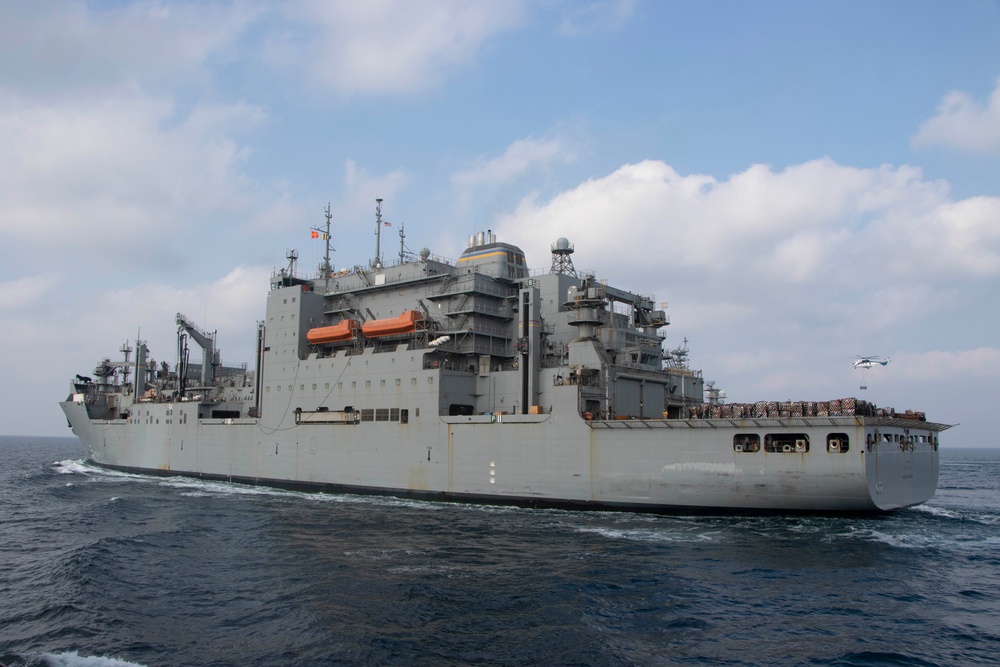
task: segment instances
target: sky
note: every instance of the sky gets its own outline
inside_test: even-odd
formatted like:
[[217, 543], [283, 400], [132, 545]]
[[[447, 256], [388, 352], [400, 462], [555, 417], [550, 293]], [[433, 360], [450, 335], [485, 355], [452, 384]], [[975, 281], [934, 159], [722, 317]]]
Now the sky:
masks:
[[[285, 266], [287, 249], [298, 248], [300, 271], [315, 270], [324, 245], [309, 238], [330, 206], [335, 267], [365, 264], [375, 255], [375, 198], [383, 198], [383, 256], [396, 257], [402, 228], [408, 249], [457, 259], [471, 233], [486, 229], [524, 250], [532, 269], [547, 270], [553, 241], [569, 238], [576, 268], [667, 305], [666, 349], [688, 344], [691, 364], [735, 402], [861, 397], [881, 406], [924, 411], [930, 420], [959, 425], [942, 435], [945, 447], [1000, 445], [987, 425], [1000, 394], [1000, 1], [678, 2], [666, 0], [519, 0], [148, 2], [0, 2], [0, 366], [0, 434], [71, 435], [57, 404], [69, 394], [69, 380], [138, 337], [148, 342], [155, 360], [176, 363], [176, 312], [217, 333], [224, 363], [249, 362], [272, 271]], [[851, 367], [858, 355], [888, 355], [891, 364], [865, 371]]]

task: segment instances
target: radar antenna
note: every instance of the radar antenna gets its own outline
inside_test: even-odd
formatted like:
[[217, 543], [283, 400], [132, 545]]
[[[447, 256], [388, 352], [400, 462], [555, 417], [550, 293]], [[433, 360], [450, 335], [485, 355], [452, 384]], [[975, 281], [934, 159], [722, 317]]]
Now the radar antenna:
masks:
[[552, 262], [551, 269], [551, 273], [568, 275], [578, 277], [570, 255], [574, 252], [574, 245], [565, 238], [559, 238], [555, 243], [551, 244]]

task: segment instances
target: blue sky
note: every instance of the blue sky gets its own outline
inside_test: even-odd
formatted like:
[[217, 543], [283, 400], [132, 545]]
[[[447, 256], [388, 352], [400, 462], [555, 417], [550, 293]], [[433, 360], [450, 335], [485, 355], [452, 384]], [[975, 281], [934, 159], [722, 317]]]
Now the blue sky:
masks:
[[[945, 434], [952, 446], [994, 445], [985, 417], [994, 410], [1000, 367], [1000, 2], [568, 2], [348, 2], [300, 0], [289, 2], [41, 2], [0, 4], [0, 330], [4, 331], [1, 433], [68, 435], [56, 404], [68, 391], [67, 381], [139, 334], [150, 343], [155, 358], [173, 363], [175, 312], [217, 331], [225, 362], [248, 361], [271, 270], [283, 265], [286, 248], [299, 248], [301, 269], [315, 267], [323, 251], [307, 234], [331, 204], [336, 266], [364, 263], [374, 254], [374, 199], [381, 196], [385, 218], [406, 229], [408, 246], [455, 259], [473, 231], [489, 229], [524, 249], [533, 268], [547, 269], [549, 244], [563, 235], [576, 244], [575, 263], [616, 285], [669, 303], [668, 348], [689, 339], [692, 364], [736, 400], [826, 400], [852, 395], [961, 426]], [[863, 373], [850, 367], [855, 354], [891, 355], [891, 365]], [[398, 236], [383, 241], [385, 255], [395, 255]]]

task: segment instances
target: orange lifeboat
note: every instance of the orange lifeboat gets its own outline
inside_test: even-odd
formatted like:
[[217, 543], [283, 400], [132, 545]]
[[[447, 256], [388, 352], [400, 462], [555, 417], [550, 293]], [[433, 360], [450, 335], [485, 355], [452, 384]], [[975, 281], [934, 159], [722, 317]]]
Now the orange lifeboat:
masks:
[[415, 331], [417, 322], [423, 319], [422, 315], [419, 311], [410, 310], [402, 312], [398, 317], [368, 321], [361, 326], [363, 333], [367, 338], [376, 338], [386, 336], [411, 333]]
[[354, 337], [355, 333], [361, 326], [359, 321], [352, 319], [348, 319], [343, 321], [336, 325], [331, 326], [314, 328], [309, 330], [306, 335], [307, 341], [311, 344], [318, 345], [349, 340]]

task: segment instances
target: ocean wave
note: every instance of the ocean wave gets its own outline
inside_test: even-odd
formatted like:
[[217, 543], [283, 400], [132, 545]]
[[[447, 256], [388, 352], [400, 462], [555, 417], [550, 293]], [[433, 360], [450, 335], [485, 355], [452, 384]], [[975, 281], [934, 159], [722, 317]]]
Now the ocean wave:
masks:
[[90, 474], [95, 468], [91, 465], [87, 464], [85, 460], [80, 459], [78, 460], [71, 460], [57, 461], [53, 463], [54, 471], [60, 474]]
[[178, 477], [156, 478], [158, 486], [186, 490], [191, 490], [180, 494], [187, 496], [198, 495], [202, 496], [217, 495], [258, 496], [287, 496], [296, 492], [287, 491], [270, 487], [249, 485], [229, 482], [201, 480], [177, 476]]
[[40, 657], [48, 667], [146, 667], [142, 664], [105, 656], [81, 656], [75, 651], [55, 654], [48, 653], [42, 654]]
[[937, 547], [945, 545], [945, 541], [939, 538], [915, 533], [908, 533], [896, 534], [871, 528], [853, 528], [845, 532], [837, 533], [831, 536], [835, 539], [856, 539], [864, 541], [881, 543], [892, 547], [906, 549], [918, 549], [932, 547]]
[[365, 561], [375, 561], [392, 560], [401, 557], [409, 557], [426, 555], [426, 552], [418, 549], [400, 548], [361, 548], [361, 549], [345, 551], [344, 555], [349, 557], [356, 558]]
[[912, 508], [916, 511], [926, 513], [936, 517], [952, 519], [960, 519], [964, 518], [957, 512], [941, 507], [925, 504]]
[[573, 529], [580, 533], [594, 533], [610, 539], [643, 542], [669, 543], [674, 542], [710, 542], [715, 540], [718, 534], [716, 531], [702, 532], [667, 531], [663, 530], [628, 528], [590, 527], [578, 526]]
[[867, 667], [875, 665], [906, 667], [935, 667], [938, 663], [931, 662], [902, 653], [895, 652], [863, 651], [849, 653], [830, 660], [813, 660], [812, 664], [823, 665], [829, 665], [833, 667]]
[[441, 576], [451, 579], [462, 579], [469, 578], [473, 574], [466, 569], [456, 566], [426, 564], [424, 565], [404, 565], [388, 567], [386, 571], [394, 574], [414, 576]]
[[391, 496], [382, 496], [293, 490], [261, 485], [254, 485], [235, 482], [204, 480], [182, 476], [159, 478], [154, 478], [159, 486], [185, 490], [180, 495], [187, 497], [230, 496], [263, 497], [285, 498], [297, 501], [304, 500], [309, 502], [326, 503], [362, 504], [383, 507], [417, 509], [436, 511], [444, 509], [443, 504], [419, 500], [413, 500]]
[[105, 481], [152, 481], [156, 479], [150, 476], [118, 471], [98, 466], [83, 459], [71, 459], [53, 462], [53, 469], [57, 474], [82, 475], [91, 478], [99, 478]]
[[992, 552], [1000, 546], [1000, 536], [975, 530], [973, 525], [963, 528], [964, 524], [980, 524], [985, 523], [969, 517], [962, 517], [957, 529], [947, 530], [925, 526], [910, 526], [895, 533], [889, 526], [886, 530], [859, 527], [831, 534], [826, 541], [853, 540], [874, 543], [880, 543], [893, 548], [908, 550], [934, 550], [950, 553], [961, 553], [969, 556]]
[[1000, 514], [992, 512], [983, 512], [981, 507], [974, 510], [976, 511], [960, 511], [937, 506], [925, 504], [912, 508], [915, 511], [922, 512], [936, 518], [946, 519], [992, 526], [1000, 525]]

